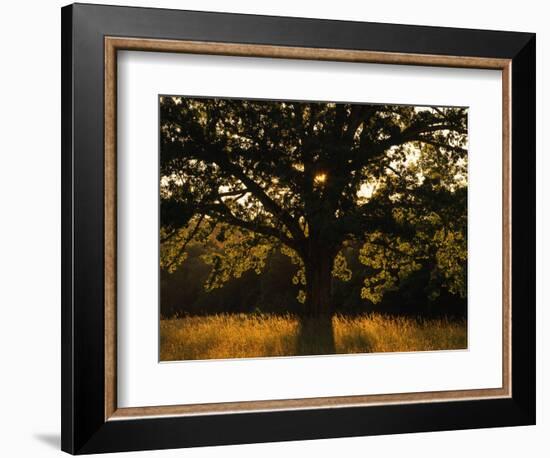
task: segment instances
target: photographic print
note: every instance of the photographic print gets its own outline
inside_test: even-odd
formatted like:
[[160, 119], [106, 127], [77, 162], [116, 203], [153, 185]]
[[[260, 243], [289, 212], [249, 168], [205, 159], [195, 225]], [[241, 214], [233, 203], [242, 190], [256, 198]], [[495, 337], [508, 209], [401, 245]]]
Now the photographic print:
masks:
[[170, 95], [159, 96], [160, 292], [160, 361], [170, 361], [394, 352], [459, 350], [467, 348], [467, 259], [468, 119], [466, 107], [391, 105], [309, 101], [241, 99]]

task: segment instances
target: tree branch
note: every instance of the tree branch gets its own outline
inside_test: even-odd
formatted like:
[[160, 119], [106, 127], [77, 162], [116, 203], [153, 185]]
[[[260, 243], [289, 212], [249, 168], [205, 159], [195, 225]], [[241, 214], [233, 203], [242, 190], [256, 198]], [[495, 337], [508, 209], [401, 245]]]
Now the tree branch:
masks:
[[174, 264], [184, 252], [187, 246], [194, 237], [198, 231], [199, 228], [203, 220], [204, 220], [205, 214], [201, 214], [201, 215], [194, 228], [185, 240], [181, 247], [179, 249], [177, 254], [173, 258], [170, 262], [167, 267], [168, 269], [174, 265]]
[[204, 210], [215, 213], [216, 218], [226, 223], [245, 229], [249, 231], [258, 233], [262, 235], [276, 239], [299, 252], [301, 252], [300, 244], [295, 240], [289, 237], [281, 231], [273, 227], [264, 225], [257, 222], [244, 220], [237, 217], [233, 214], [229, 208], [222, 203], [217, 204], [211, 204], [204, 208]]
[[366, 148], [369, 154], [364, 154], [362, 158], [360, 154], [358, 154], [354, 163], [355, 167], [364, 165], [374, 157], [386, 151], [392, 147], [397, 146], [416, 141], [421, 141], [427, 143], [433, 141], [424, 135], [431, 132], [435, 132], [443, 130], [451, 130], [460, 133], [466, 134], [467, 132], [451, 124], [438, 123], [420, 127], [405, 129], [399, 133], [392, 136], [373, 145], [370, 148]]
[[419, 141], [423, 143], [429, 144], [436, 147], [454, 151], [458, 153], [465, 154], [467, 154], [467, 149], [456, 146], [450, 145], [425, 138], [422, 137], [415, 141]]
[[253, 196], [257, 198], [267, 211], [271, 213], [283, 223], [292, 235], [295, 240], [299, 241], [304, 239], [304, 235], [299, 226], [292, 216], [281, 207], [267, 194], [263, 188], [246, 174], [245, 171], [235, 164], [226, 159], [216, 161], [217, 164], [224, 170], [238, 179], [245, 185], [247, 190], [251, 192]]

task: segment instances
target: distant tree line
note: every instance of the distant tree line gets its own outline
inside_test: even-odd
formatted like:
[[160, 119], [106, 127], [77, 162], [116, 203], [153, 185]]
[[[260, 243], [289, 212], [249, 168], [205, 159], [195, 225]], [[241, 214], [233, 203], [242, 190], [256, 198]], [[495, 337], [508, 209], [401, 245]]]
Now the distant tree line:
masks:
[[[273, 313], [277, 314], [298, 313], [304, 305], [299, 302], [291, 282], [295, 268], [287, 256], [275, 252], [267, 259], [265, 268], [259, 275], [253, 271], [247, 271], [239, 278], [231, 278], [222, 288], [206, 291], [203, 286], [210, 274], [211, 267], [200, 258], [208, 249], [198, 244], [190, 248], [188, 258], [172, 274], [165, 269], [161, 269], [161, 314], [164, 319], [187, 315], [206, 315], [218, 313]], [[465, 319], [467, 314], [467, 304], [466, 299], [450, 292], [442, 286], [437, 297], [433, 297], [433, 283], [430, 278], [430, 270], [425, 267], [413, 273], [401, 283], [396, 290], [386, 293], [381, 302], [375, 304], [360, 297], [364, 279], [369, 273], [369, 268], [358, 262], [358, 249], [348, 248], [345, 253], [347, 261], [353, 273], [349, 281], [343, 281], [337, 278], [332, 278], [333, 302], [334, 313], [357, 314], [375, 312], [384, 314], [431, 317], [445, 316], [452, 318]]]

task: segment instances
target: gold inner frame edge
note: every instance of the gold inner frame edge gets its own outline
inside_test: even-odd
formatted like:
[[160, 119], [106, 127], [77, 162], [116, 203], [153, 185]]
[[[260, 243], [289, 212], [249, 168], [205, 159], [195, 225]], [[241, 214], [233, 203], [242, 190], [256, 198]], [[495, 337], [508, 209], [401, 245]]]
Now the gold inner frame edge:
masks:
[[[105, 37], [104, 42], [104, 213], [105, 219], [104, 240], [105, 346], [104, 412], [106, 421], [125, 420], [147, 417], [200, 415], [348, 407], [388, 404], [416, 403], [504, 398], [511, 396], [511, 232], [511, 59], [397, 53], [353, 50], [189, 41], [115, 37]], [[118, 408], [117, 401], [116, 264], [117, 230], [116, 224], [117, 192], [116, 144], [117, 90], [117, 50], [273, 58], [446, 67], [502, 70], [502, 221], [503, 235], [502, 258], [502, 306], [503, 310], [502, 351], [503, 386], [499, 388], [346, 396], [179, 405]]]

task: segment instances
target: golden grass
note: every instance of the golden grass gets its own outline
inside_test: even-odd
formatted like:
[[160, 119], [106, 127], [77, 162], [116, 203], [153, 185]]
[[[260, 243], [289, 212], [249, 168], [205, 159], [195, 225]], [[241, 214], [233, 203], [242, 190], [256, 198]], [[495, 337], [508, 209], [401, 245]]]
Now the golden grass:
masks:
[[388, 317], [377, 314], [348, 317], [339, 315], [332, 318], [332, 323], [320, 319], [301, 322], [298, 318], [292, 315], [281, 316], [262, 314], [220, 314], [202, 317], [189, 317], [161, 320], [160, 327], [160, 357], [162, 361], [286, 356], [361, 353], [465, 349], [467, 345], [467, 327], [465, 321], [451, 321], [444, 319], [424, 320], [400, 317]]

